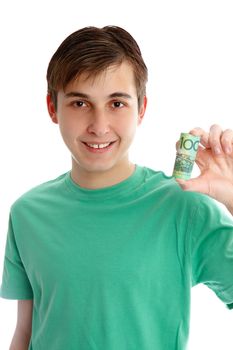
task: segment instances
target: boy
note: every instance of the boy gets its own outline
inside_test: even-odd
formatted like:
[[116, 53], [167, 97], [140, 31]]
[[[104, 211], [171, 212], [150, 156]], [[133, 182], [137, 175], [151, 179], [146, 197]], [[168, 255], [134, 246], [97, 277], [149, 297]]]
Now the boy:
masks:
[[[60, 46], [51, 59], [47, 70], [48, 91], [47, 102], [49, 114], [53, 122], [59, 124], [62, 137], [72, 156], [72, 170], [53, 180], [36, 187], [19, 198], [11, 208], [1, 291], [1, 297], [18, 300], [18, 321], [10, 349], [57, 350], [180, 350], [186, 347], [189, 329], [190, 291], [193, 285], [205, 282], [231, 310], [233, 303], [233, 225], [231, 220], [220, 211], [210, 196], [224, 203], [233, 215], [233, 132], [229, 129], [222, 132], [219, 126], [213, 126], [208, 133], [197, 127], [191, 133], [201, 136], [202, 145], [198, 152], [197, 162], [201, 171], [200, 177], [189, 181], [180, 181], [180, 187], [172, 177], [166, 177], [163, 173], [133, 164], [129, 159], [128, 152], [138, 125], [142, 122], [146, 108], [146, 92], [147, 70], [138, 45], [128, 32], [118, 27], [109, 26], [102, 28], [88, 27], [71, 34]], [[192, 191], [203, 192], [208, 196]]]

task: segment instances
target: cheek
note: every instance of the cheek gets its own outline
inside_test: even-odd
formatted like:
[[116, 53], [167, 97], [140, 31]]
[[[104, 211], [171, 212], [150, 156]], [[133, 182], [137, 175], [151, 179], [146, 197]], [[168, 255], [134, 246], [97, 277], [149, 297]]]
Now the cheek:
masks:
[[77, 126], [73, 123], [66, 120], [66, 122], [62, 121], [59, 124], [60, 132], [66, 144], [73, 141], [73, 140], [77, 138]]
[[132, 140], [136, 132], [137, 126], [137, 120], [135, 119], [128, 120], [130, 119], [123, 121], [116, 126], [116, 129], [115, 129], [118, 134], [121, 135], [121, 138], [127, 140]]
[[136, 129], [137, 129], [138, 121], [138, 117], [135, 113], [133, 116], [126, 121], [126, 125], [125, 128], [127, 129], [129, 133], [135, 133]]

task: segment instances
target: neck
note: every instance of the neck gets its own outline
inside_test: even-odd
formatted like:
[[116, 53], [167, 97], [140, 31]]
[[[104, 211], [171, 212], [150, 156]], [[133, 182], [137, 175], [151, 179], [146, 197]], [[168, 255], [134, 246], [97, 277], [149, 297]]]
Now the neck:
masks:
[[72, 159], [72, 165], [71, 176], [74, 182], [78, 184], [81, 187], [89, 189], [98, 189], [115, 185], [125, 180], [132, 175], [135, 169], [135, 165], [129, 161], [127, 164], [118, 165], [113, 168], [103, 171], [88, 171], [82, 168]]

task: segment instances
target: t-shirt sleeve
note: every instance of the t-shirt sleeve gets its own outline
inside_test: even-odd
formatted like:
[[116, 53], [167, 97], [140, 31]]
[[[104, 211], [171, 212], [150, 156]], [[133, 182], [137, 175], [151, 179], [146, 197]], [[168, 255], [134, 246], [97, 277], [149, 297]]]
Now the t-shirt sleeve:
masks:
[[3, 269], [2, 282], [0, 290], [0, 297], [8, 299], [22, 300], [25, 299], [33, 299], [33, 293], [29, 279], [26, 272], [16, 244], [15, 235], [13, 229], [11, 218], [10, 218], [9, 222], [7, 238], [5, 250], [4, 266]]
[[191, 243], [192, 269], [193, 286], [201, 282], [214, 291], [217, 296], [226, 304], [229, 309], [233, 309], [233, 220], [214, 201], [205, 196], [206, 197], [201, 198], [195, 218], [192, 226]]

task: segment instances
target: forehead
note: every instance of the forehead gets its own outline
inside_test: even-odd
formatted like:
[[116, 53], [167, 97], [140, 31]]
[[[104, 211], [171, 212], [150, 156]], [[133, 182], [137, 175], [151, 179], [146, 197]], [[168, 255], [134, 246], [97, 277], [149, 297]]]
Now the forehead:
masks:
[[112, 65], [108, 67], [102, 71], [97, 73], [93, 73], [85, 72], [80, 75], [69, 83], [64, 90], [66, 92], [70, 90], [83, 88], [82, 89], [113, 89], [118, 88], [130, 89], [136, 91], [136, 87], [134, 73], [132, 66], [127, 62], [123, 61], [125, 62], [120, 63], [122, 64]]

